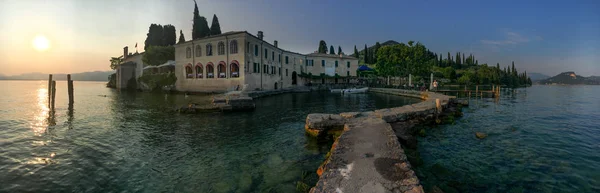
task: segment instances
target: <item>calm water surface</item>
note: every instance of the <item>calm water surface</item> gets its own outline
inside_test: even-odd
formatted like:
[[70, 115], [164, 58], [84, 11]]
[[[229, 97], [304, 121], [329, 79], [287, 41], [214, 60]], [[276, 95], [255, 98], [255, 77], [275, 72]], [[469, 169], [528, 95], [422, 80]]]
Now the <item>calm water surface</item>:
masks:
[[218, 113], [193, 115], [177, 114], [172, 111], [173, 107], [191, 102], [207, 102], [211, 99], [206, 96], [194, 96], [187, 99], [180, 95], [170, 95], [142, 93], [122, 93], [106, 88], [103, 82], [75, 82], [75, 107], [72, 113], [68, 110], [66, 82], [57, 82], [56, 111], [53, 117], [47, 107], [47, 81], [0, 81], [0, 188], [0, 192], [295, 192], [295, 182], [301, 179], [303, 171], [314, 173], [331, 146], [316, 143], [312, 138], [304, 136], [304, 122], [307, 114], [315, 112], [334, 113], [382, 108], [418, 102], [414, 99], [378, 94], [361, 94], [344, 96], [328, 93], [285, 94], [256, 100], [257, 109], [253, 112], [222, 114]]
[[[454, 125], [447, 125], [429, 129], [426, 137], [419, 138], [418, 150], [424, 162], [422, 166], [417, 167], [417, 173], [426, 189], [430, 190], [434, 184], [446, 192], [600, 192], [600, 86], [534, 86], [529, 88], [503, 92], [502, 98], [498, 101], [491, 99], [471, 101], [469, 108], [464, 109], [464, 117], [458, 119]], [[474, 132], [485, 132], [489, 136], [484, 139], [476, 139]]]

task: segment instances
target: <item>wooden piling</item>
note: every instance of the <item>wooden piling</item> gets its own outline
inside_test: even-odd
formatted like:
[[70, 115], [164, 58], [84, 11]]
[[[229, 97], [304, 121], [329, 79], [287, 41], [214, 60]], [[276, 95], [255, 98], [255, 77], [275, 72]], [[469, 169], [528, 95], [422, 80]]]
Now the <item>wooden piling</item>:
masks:
[[475, 98], [477, 98], [478, 92], [479, 94], [478, 85], [476, 85], [476, 90], [475, 94], [476, 92]]
[[51, 111], [54, 111], [55, 107], [55, 103], [56, 87], [56, 81], [52, 81], [52, 86], [51, 84], [52, 89], [51, 98]]
[[440, 99], [436, 99], [435, 102], [436, 100], [436, 105], [437, 113], [441, 113], [443, 109], [442, 108], [441, 104]]
[[52, 106], [51, 105], [51, 101], [52, 89], [52, 81], [53, 75], [51, 74], [49, 74], [48, 85], [48, 91], [47, 89], [48, 97], [48, 107]]
[[69, 104], [70, 108], [72, 106], [74, 102], [73, 89], [73, 80], [71, 79], [71, 75], [69, 74], [67, 75], [68, 93]]

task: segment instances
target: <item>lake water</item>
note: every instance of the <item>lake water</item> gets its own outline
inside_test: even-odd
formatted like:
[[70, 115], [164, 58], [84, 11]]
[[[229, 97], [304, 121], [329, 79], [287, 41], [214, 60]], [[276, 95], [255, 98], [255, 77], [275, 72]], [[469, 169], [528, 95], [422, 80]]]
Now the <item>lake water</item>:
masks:
[[[600, 86], [534, 86], [529, 88], [504, 91], [500, 100], [489, 99], [472, 100], [469, 107], [464, 109], [464, 116], [456, 121], [454, 125], [446, 125], [428, 129], [425, 137], [419, 138], [418, 151], [425, 163], [415, 169], [426, 190], [430, 190], [434, 185], [439, 187], [446, 192], [600, 192]], [[484, 139], [477, 139], [474, 132], [484, 132], [489, 136]]]
[[210, 96], [193, 96], [187, 99], [181, 95], [119, 92], [105, 87], [105, 82], [75, 82], [75, 106], [72, 112], [68, 111], [66, 81], [57, 81], [56, 110], [53, 117], [47, 106], [47, 81], [0, 81], [0, 184], [0, 192], [294, 192], [296, 184], [306, 172], [314, 182], [315, 172], [329, 150], [331, 144], [317, 142], [313, 138], [305, 136], [304, 127], [306, 115], [310, 113], [336, 113], [349, 111], [370, 110], [420, 102], [415, 99], [379, 94], [342, 95], [322, 92], [286, 94], [258, 99], [256, 103], [257, 109], [252, 112], [222, 114], [218, 113], [189, 115], [175, 113], [172, 108], [192, 102], [205, 103], [210, 100]]

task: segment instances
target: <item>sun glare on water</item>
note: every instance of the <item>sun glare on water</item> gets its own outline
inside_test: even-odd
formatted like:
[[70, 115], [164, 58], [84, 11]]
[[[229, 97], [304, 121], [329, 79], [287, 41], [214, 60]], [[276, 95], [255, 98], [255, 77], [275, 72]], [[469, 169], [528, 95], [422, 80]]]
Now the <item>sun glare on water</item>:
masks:
[[40, 51], [44, 51], [48, 49], [50, 47], [50, 43], [48, 39], [45, 36], [41, 35], [37, 35], [33, 40], [33, 46], [36, 50]]

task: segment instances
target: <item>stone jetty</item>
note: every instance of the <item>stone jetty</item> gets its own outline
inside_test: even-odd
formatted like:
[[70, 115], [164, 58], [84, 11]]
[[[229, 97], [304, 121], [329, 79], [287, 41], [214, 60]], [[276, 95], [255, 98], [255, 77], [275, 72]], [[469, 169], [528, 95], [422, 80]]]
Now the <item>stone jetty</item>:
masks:
[[321, 176], [315, 187], [311, 188], [311, 193], [334, 192], [352, 193], [357, 192], [424, 192], [417, 177], [411, 167], [394, 131], [389, 123], [417, 119], [435, 118], [455, 98], [431, 92], [423, 92], [394, 89], [371, 88], [369, 92], [383, 93], [423, 99], [420, 103], [393, 108], [388, 108], [365, 112], [350, 112], [338, 114], [308, 114], [306, 121], [305, 129], [308, 134], [315, 136], [321, 136], [333, 129], [343, 129], [342, 133], [333, 145], [329, 156], [316, 172]]

